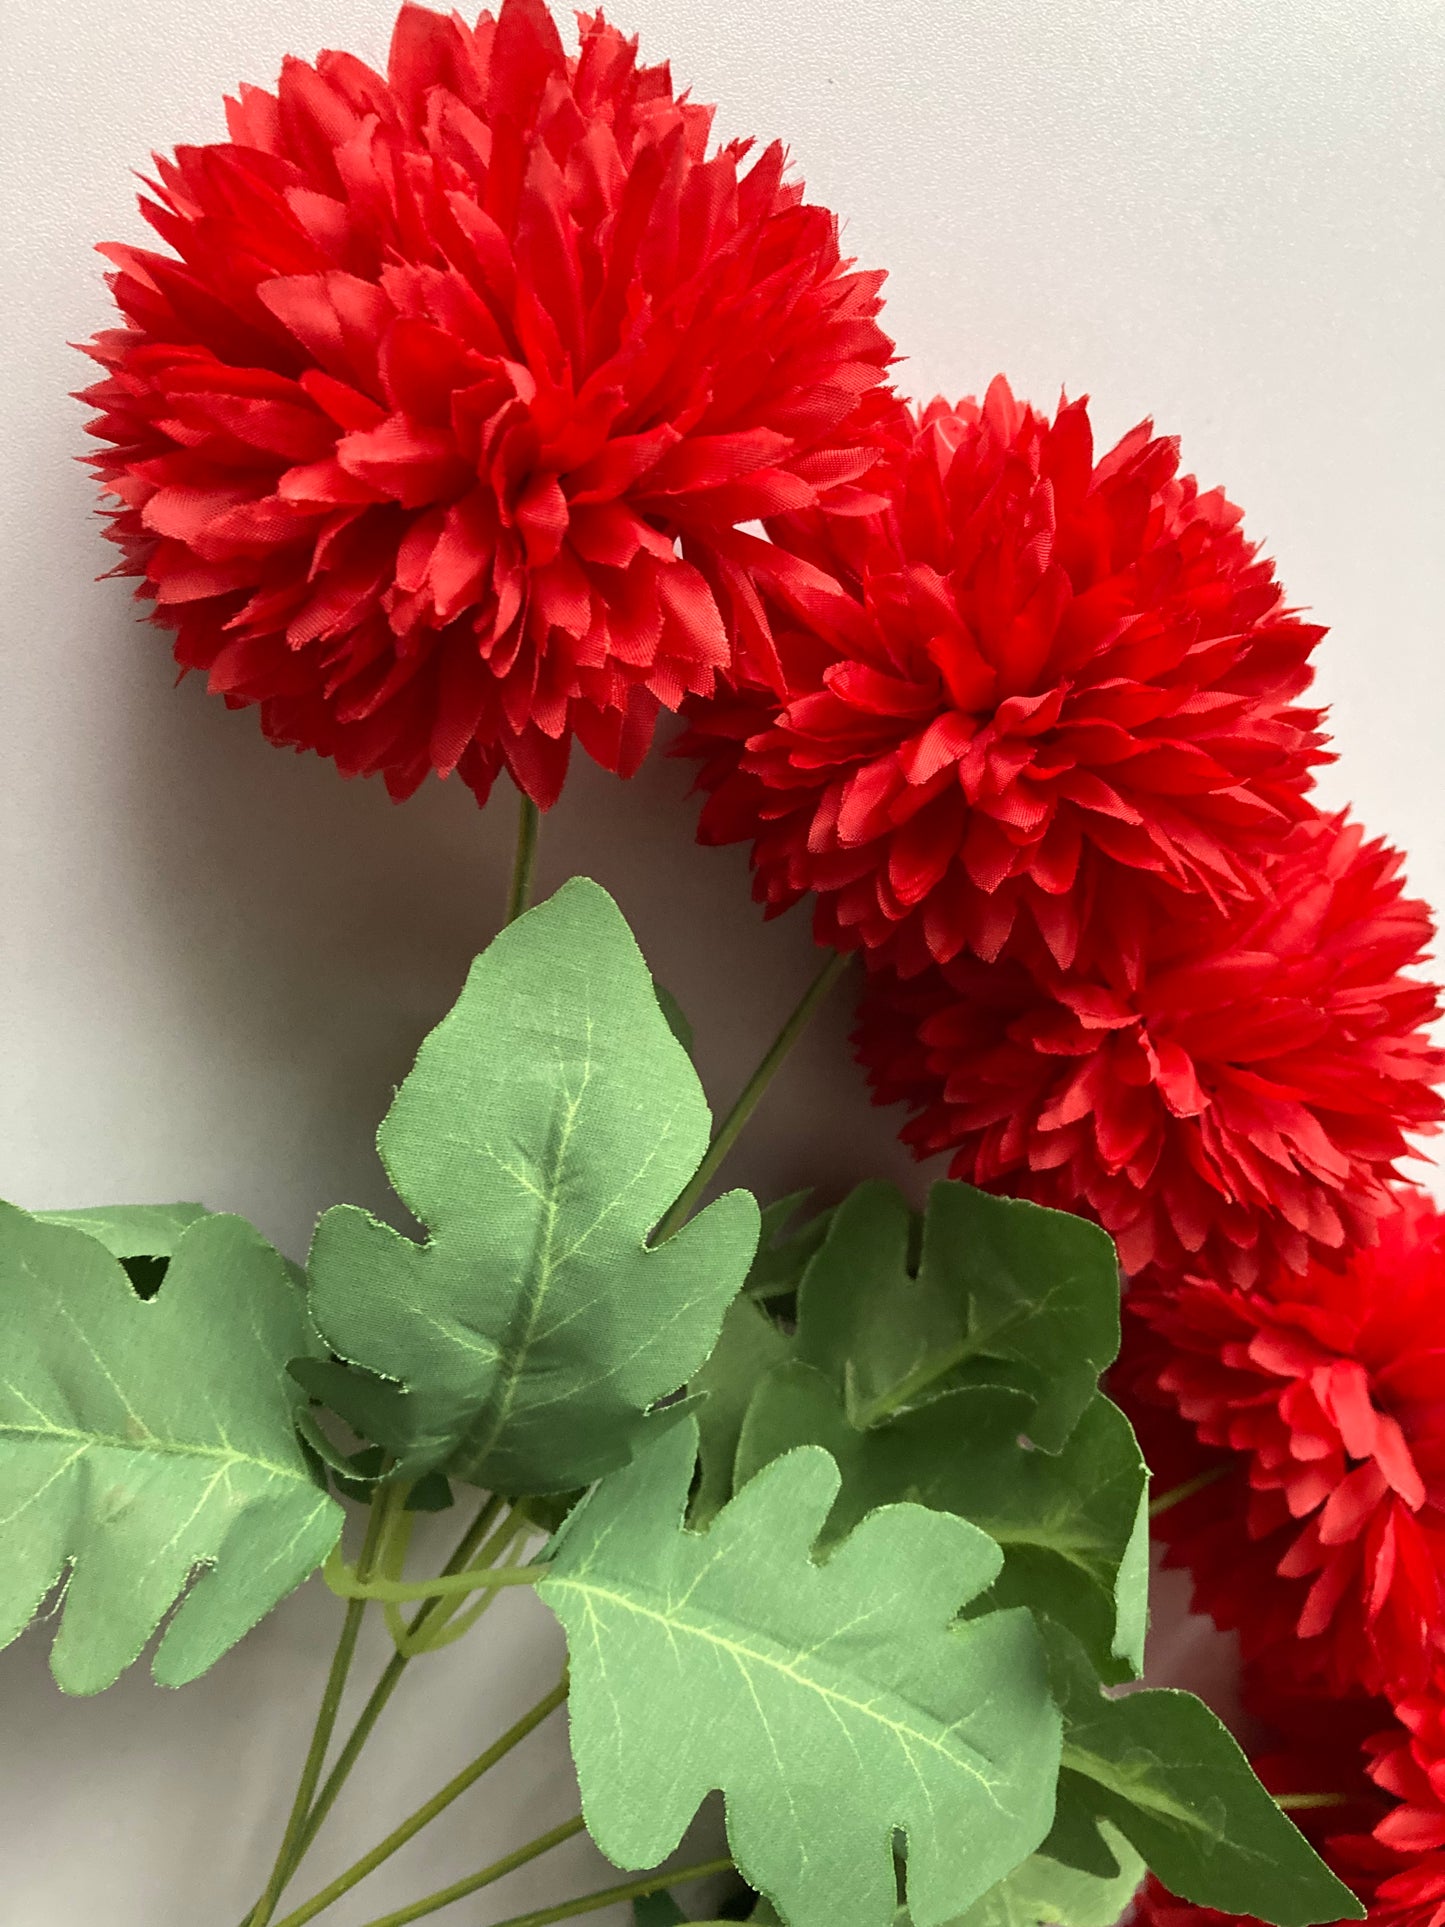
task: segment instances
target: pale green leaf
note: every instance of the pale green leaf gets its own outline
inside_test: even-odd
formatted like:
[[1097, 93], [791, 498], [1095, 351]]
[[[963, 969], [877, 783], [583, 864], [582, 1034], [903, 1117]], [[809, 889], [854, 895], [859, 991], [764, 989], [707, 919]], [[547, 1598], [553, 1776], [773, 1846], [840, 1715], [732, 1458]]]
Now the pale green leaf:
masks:
[[17, 1637], [67, 1570], [69, 1576], [51, 1664], [61, 1688], [78, 1694], [102, 1690], [134, 1660], [183, 1592], [155, 1656], [153, 1671], [162, 1684], [179, 1685], [199, 1675], [320, 1564], [339, 1537], [342, 1510], [318, 1485], [296, 1436], [286, 1361], [313, 1343], [302, 1298], [279, 1255], [239, 1218], [203, 1216], [178, 1238], [162, 1291], [147, 1303], [137, 1298], [117, 1260], [95, 1238], [4, 1205], [0, 1210], [0, 1288], [6, 1307], [5, 1357], [0, 1383], [0, 1646]]
[[1001, 1385], [1024, 1391], [1033, 1403], [1028, 1431], [1035, 1445], [1056, 1451], [1096, 1392], [1098, 1376], [1118, 1352], [1120, 1280], [1113, 1246], [1103, 1231], [1079, 1218], [1014, 1199], [997, 1198], [961, 1183], [934, 1184], [921, 1225], [891, 1185], [863, 1184], [834, 1212], [825, 1242], [808, 1267], [800, 1292], [798, 1356], [835, 1379], [846, 1369], [849, 1418], [863, 1428], [962, 1385]]
[[[1033, 1405], [1027, 1394], [994, 1387], [963, 1387], [863, 1431], [849, 1422], [842, 1392], [817, 1369], [793, 1359], [777, 1366], [762, 1380], [746, 1412], [735, 1457], [739, 1485], [763, 1464], [802, 1443], [821, 1444], [836, 1458], [843, 1482], [826, 1530], [829, 1539], [844, 1535], [875, 1506], [909, 1498], [959, 1515], [989, 1534], [1004, 1551], [1004, 1568], [990, 1602], [1044, 1610], [1080, 1636], [1101, 1668], [1127, 1654], [1125, 1671], [1140, 1670], [1127, 1643], [1144, 1618], [1148, 1570], [1129, 1563], [1148, 1474], [1127, 1419], [1105, 1396], [1096, 1393], [1057, 1455], [1029, 1447], [1023, 1436]], [[807, 1294], [798, 1344], [807, 1334]]]
[[890, 1927], [896, 1906], [894, 1835], [906, 1839], [909, 1894], [919, 1927], [937, 1927], [975, 1900], [1043, 1841], [1052, 1815], [1059, 1730], [1032, 1617], [1020, 1610], [954, 1618], [997, 1577], [1001, 1554], [987, 1537], [957, 1518], [909, 1505], [876, 1511], [820, 1565], [812, 1549], [837, 1493], [838, 1472], [825, 1453], [808, 1447], [768, 1466], [699, 1534], [683, 1527], [695, 1455], [695, 1425], [685, 1421], [658, 1438], [590, 1494], [565, 1525], [541, 1592], [566, 1627], [571, 1658], [570, 1728], [588, 1827], [601, 1849], [623, 1868], [651, 1868], [668, 1856], [708, 1791], [723, 1789], [730, 1848], [745, 1879], [774, 1902], [790, 1927]]
[[1349, 1890], [1334, 1877], [1256, 1778], [1236, 1743], [1213, 1713], [1192, 1694], [1151, 1688], [1110, 1699], [1100, 1692], [1081, 1650], [1060, 1628], [1046, 1628], [1051, 1675], [1066, 1720], [1056, 1830], [1063, 1837], [1089, 1823], [1112, 1822], [1171, 1891], [1198, 1905], [1292, 1927], [1364, 1917], [1364, 1911]]
[[[1108, 1876], [1092, 1875], [1064, 1865], [1042, 1853], [1031, 1856], [947, 1927], [1115, 1927], [1127, 1910], [1145, 1872], [1144, 1863], [1123, 1838], [1103, 1823], [1116, 1855], [1116, 1870]], [[900, 1909], [894, 1927], [914, 1927], [908, 1909]]]
[[335, 1353], [367, 1374], [310, 1373], [306, 1384], [372, 1441], [388, 1446], [407, 1475], [435, 1468], [507, 1493], [540, 1494], [580, 1487], [623, 1460], [644, 1429], [647, 1408], [685, 1382], [705, 1359], [756, 1248], [758, 1209], [745, 1193], [729, 1193], [658, 1247], [645, 1242], [700, 1162], [709, 1138], [709, 1111], [694, 1069], [664, 1019], [650, 974], [615, 903], [595, 883], [577, 879], [506, 929], [474, 964], [457, 1005], [425, 1041], [379, 1132], [380, 1153], [395, 1189], [430, 1233], [420, 1245], [351, 1206], [324, 1214], [309, 1262], [315, 1320]]

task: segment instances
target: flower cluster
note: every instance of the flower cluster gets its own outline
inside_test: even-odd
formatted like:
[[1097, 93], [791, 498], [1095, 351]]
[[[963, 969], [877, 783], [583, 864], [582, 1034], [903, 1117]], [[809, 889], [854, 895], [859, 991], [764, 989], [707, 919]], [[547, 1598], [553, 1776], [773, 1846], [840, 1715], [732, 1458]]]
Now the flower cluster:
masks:
[[[782, 148], [711, 142], [711, 116], [596, 14], [569, 55], [542, 0], [506, 0], [474, 26], [403, 5], [384, 77], [344, 53], [287, 63], [274, 93], [245, 87], [229, 105], [230, 140], [160, 158], [145, 214], [169, 252], [108, 247], [123, 325], [93, 341], [96, 469], [113, 503], [110, 532], [181, 663], [233, 706], [256, 705], [267, 737], [383, 778], [396, 798], [455, 770], [483, 801], [502, 770], [541, 807], [559, 796], [572, 743], [624, 776], [640, 764], [661, 710], [681, 710], [704, 797], [700, 840], [747, 843], [768, 914], [808, 901], [818, 942], [866, 962], [856, 1048], [878, 1101], [907, 1106], [904, 1141], [972, 1183], [1089, 1215], [1111, 1232], [1134, 1287], [1120, 1392], [1157, 1470], [1186, 1495], [1160, 1521], [1169, 1557], [1192, 1568], [1199, 1605], [1239, 1634], [1282, 1747], [1260, 1762], [1279, 1790], [1330, 1796], [1310, 1830], [1380, 1923], [1445, 1927], [1445, 1220], [1398, 1181], [1397, 1162], [1442, 1116], [1437, 991], [1417, 974], [1433, 932], [1391, 849], [1311, 798], [1325, 743], [1309, 690], [1320, 629], [1293, 610], [1230, 500], [1182, 471], [1179, 446], [1144, 422], [1100, 457], [1083, 400], [1040, 413], [996, 379], [983, 398], [911, 408], [887, 386], [893, 347], [879, 325], [881, 278], [841, 258], [836, 219], [787, 178]], [[1198, 1914], [1151, 1888], [1141, 1917], [1162, 1927]]]

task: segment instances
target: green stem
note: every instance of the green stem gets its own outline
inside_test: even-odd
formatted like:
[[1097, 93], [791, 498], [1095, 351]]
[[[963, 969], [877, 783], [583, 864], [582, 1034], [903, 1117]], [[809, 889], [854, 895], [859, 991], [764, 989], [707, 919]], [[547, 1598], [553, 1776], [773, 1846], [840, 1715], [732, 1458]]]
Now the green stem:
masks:
[[[594, 1892], [553, 1907], [510, 1917], [495, 1927], [550, 1927], [553, 1923], [595, 1911], [617, 1902], [643, 1898], [657, 1891], [732, 1870], [735, 1864], [730, 1857], [720, 1858], [669, 1871], [658, 1871], [639, 1879]], [[403, 1912], [369, 1923], [367, 1927], [400, 1927], [419, 1916], [414, 1912]]]
[[401, 1927], [495, 1882], [508, 1873], [549, 1851], [582, 1831], [585, 1823], [579, 1814], [496, 1861], [480, 1871], [410, 1905], [367, 1923], [367, 1927]]
[[519, 792], [519, 814], [516, 845], [505, 922], [510, 925], [528, 909], [530, 903], [539, 824], [538, 806], [524, 792]]
[[380, 1578], [364, 1580], [342, 1562], [329, 1563], [325, 1573], [326, 1583], [339, 1596], [350, 1600], [369, 1599], [397, 1603], [443, 1598], [464, 1598], [474, 1592], [516, 1585], [536, 1585], [547, 1575], [547, 1562], [518, 1566], [492, 1567], [480, 1566], [426, 1580], [405, 1581]]
[[[301, 1840], [336, 1722], [344, 1689], [351, 1668], [366, 1607], [365, 1598], [349, 1600], [301, 1774], [278, 1852], [265, 1888], [248, 1919], [247, 1927], [267, 1927], [286, 1884], [305, 1849]], [[357, 1572], [369, 1574], [390, 1522], [391, 1502], [385, 1489], [373, 1498]]]
[[834, 985], [847, 970], [852, 960], [849, 953], [835, 953], [818, 973], [787, 1020], [715, 1134], [697, 1171], [656, 1229], [655, 1242], [671, 1236], [686, 1221], [779, 1070]]
[[[306, 1852], [328, 1815], [370, 1735], [405, 1672], [413, 1654], [397, 1652], [391, 1656], [341, 1750], [310, 1811], [300, 1837], [299, 1852]], [[467, 1566], [482, 1546], [499, 1515], [506, 1509], [506, 1501], [495, 1495], [485, 1501], [443, 1569], [448, 1574]], [[444, 1602], [436, 1601], [420, 1608], [408, 1625], [409, 1640], [432, 1630], [432, 1619], [446, 1620], [452, 1609]]]
[[1148, 1510], [1148, 1516], [1152, 1521], [1216, 1482], [1232, 1469], [1232, 1461], [1225, 1460], [1151, 1500]]
[[1285, 1812], [1342, 1807], [1351, 1804], [1351, 1796], [1341, 1793], [1295, 1793], [1274, 1796], [1276, 1805]]
[[396, 1828], [385, 1839], [313, 1897], [278, 1923], [278, 1927], [302, 1927], [370, 1874], [424, 1828], [543, 1722], [565, 1699], [568, 1689], [566, 1678], [503, 1735]]

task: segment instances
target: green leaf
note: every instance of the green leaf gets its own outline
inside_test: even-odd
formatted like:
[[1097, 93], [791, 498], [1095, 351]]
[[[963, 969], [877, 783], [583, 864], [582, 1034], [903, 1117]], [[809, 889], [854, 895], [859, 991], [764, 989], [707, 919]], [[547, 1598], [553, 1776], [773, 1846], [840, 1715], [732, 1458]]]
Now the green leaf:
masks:
[[659, 982], [654, 980], [653, 988], [659, 1006], [673, 1036], [688, 1055], [692, 1055], [695, 1040], [693, 1027], [673, 994]]
[[[949, 1927], [1115, 1927], [1131, 1902], [1145, 1871], [1142, 1859], [1105, 1823], [1117, 1856], [1117, 1869], [1111, 1876], [1101, 1877], [1077, 1871], [1039, 1853], [1031, 1857], [962, 1915]], [[909, 1915], [903, 1910], [895, 1927], [910, 1927]]]
[[774, 1202], [763, 1210], [759, 1243], [743, 1289], [750, 1298], [763, 1302], [790, 1297], [798, 1291], [807, 1266], [824, 1241], [833, 1213], [828, 1209], [815, 1215], [790, 1232], [786, 1227], [811, 1194], [803, 1189]]
[[[1083, 1638], [1095, 1663], [1114, 1678], [1138, 1674], [1147, 1612], [1147, 1471], [1130, 1425], [1092, 1382], [1117, 1345], [1117, 1271], [1106, 1238], [1081, 1221], [950, 1184], [935, 1186], [922, 1221], [891, 1186], [862, 1185], [835, 1211], [825, 1244], [808, 1267], [799, 1292], [793, 1356], [773, 1364], [748, 1405], [734, 1454], [739, 1484], [771, 1459], [801, 1443], [821, 1443], [837, 1458], [844, 1482], [826, 1531], [840, 1537], [874, 1506], [908, 1498], [957, 1513], [996, 1538], [1006, 1554], [1004, 1572], [990, 1602], [1044, 1610]], [[1050, 1388], [1040, 1389], [1053, 1360], [1070, 1360], [1068, 1398]], [[1040, 1432], [1058, 1449], [1036, 1449]]]
[[328, 1211], [318, 1225], [310, 1262], [314, 1317], [333, 1351], [377, 1378], [313, 1370], [305, 1382], [367, 1437], [390, 1448], [408, 1477], [433, 1468], [513, 1495], [568, 1491], [622, 1462], [644, 1428], [647, 1408], [685, 1382], [705, 1359], [755, 1250], [759, 1213], [746, 1193], [729, 1193], [656, 1248], [645, 1241], [699, 1164], [709, 1138], [709, 1113], [698, 1078], [661, 1012], [650, 974], [615, 903], [595, 883], [577, 879], [506, 929], [473, 965], [458, 1004], [425, 1041], [381, 1128], [378, 1147], [395, 1189], [431, 1234], [419, 1245], [351, 1206]]
[[[1147, 1470], [1127, 1419], [1105, 1396], [1096, 1393], [1057, 1455], [1031, 1448], [1021, 1439], [1033, 1407], [1028, 1395], [1001, 1388], [967, 1386], [864, 1431], [849, 1423], [843, 1391], [815, 1368], [793, 1359], [772, 1368], [748, 1407], [735, 1456], [737, 1481], [742, 1484], [763, 1464], [802, 1443], [822, 1444], [835, 1458], [842, 1474], [841, 1492], [826, 1525], [826, 1539], [841, 1537], [876, 1506], [908, 1498], [957, 1514], [989, 1534], [1004, 1550], [1003, 1572], [990, 1593], [990, 1603], [1046, 1611], [1077, 1634], [1101, 1669], [1138, 1673], [1143, 1663], [1133, 1643], [1144, 1622], [1148, 1570], [1134, 1558], [1135, 1527], [1147, 1492]], [[799, 1346], [807, 1333], [811, 1293], [805, 1294]]]
[[40, 1222], [64, 1225], [88, 1233], [121, 1261], [134, 1290], [143, 1298], [153, 1297], [160, 1287], [178, 1239], [191, 1224], [208, 1214], [200, 1203], [176, 1203], [163, 1205], [125, 1205], [90, 1207], [32, 1213]]
[[181, 1237], [194, 1223], [209, 1214], [200, 1203], [185, 1202], [160, 1205], [113, 1205], [31, 1213], [36, 1222], [66, 1226], [84, 1232], [101, 1243], [108, 1252], [122, 1260], [141, 1258], [171, 1258]]
[[961, 1622], [954, 1615], [996, 1579], [1001, 1557], [991, 1541], [961, 1520], [910, 1505], [876, 1511], [820, 1565], [811, 1550], [837, 1493], [838, 1473], [825, 1452], [807, 1447], [767, 1467], [699, 1534], [683, 1525], [697, 1442], [692, 1421], [676, 1424], [590, 1494], [564, 1527], [541, 1592], [565, 1627], [571, 1656], [570, 1728], [588, 1826], [599, 1847], [623, 1868], [654, 1867], [673, 1850], [700, 1802], [713, 1787], [724, 1791], [730, 1848], [747, 1882], [771, 1898], [791, 1927], [890, 1927], [896, 1907], [895, 1830], [906, 1835], [910, 1900], [920, 1927], [935, 1927], [970, 1904], [1042, 1842], [1052, 1815], [1059, 1729], [1033, 1621], [1025, 1611], [996, 1612]]
[[1105, 1233], [1080, 1218], [1018, 1200], [998, 1198], [957, 1182], [933, 1185], [921, 1226], [897, 1191], [881, 1182], [861, 1185], [834, 1213], [825, 1242], [808, 1267], [800, 1295], [798, 1356], [835, 1379], [846, 1371], [848, 1416], [861, 1429], [962, 1385], [1006, 1386], [1027, 1393], [1033, 1404], [1028, 1434], [1044, 1450], [1058, 1450], [1095, 1394], [1099, 1375], [1118, 1353], [1120, 1280], [1113, 1246]]
[[1110, 1699], [1101, 1693], [1080, 1647], [1058, 1628], [1046, 1628], [1051, 1676], [1066, 1721], [1059, 1794], [1063, 1832], [1087, 1822], [1112, 1822], [1171, 1891], [1198, 1905], [1230, 1914], [1252, 1915], [1284, 1927], [1362, 1918], [1365, 1910], [1325, 1866], [1255, 1777], [1238, 1745], [1213, 1713], [1193, 1695], [1175, 1690], [1145, 1690]]
[[633, 1901], [634, 1927], [682, 1927], [687, 1917], [672, 1896], [664, 1891]]
[[764, 1311], [744, 1294], [729, 1307], [712, 1354], [692, 1380], [690, 1390], [705, 1395], [697, 1413], [700, 1441], [700, 1476], [690, 1519], [700, 1529], [723, 1507], [734, 1491], [734, 1466], [745, 1413], [760, 1384], [771, 1368], [786, 1359], [790, 1349], [789, 1341]]
[[228, 1215], [203, 1216], [177, 1239], [164, 1289], [149, 1303], [137, 1299], [116, 1259], [91, 1235], [0, 1205], [0, 1287], [6, 1307], [5, 1360], [0, 1385], [0, 1516], [5, 1554], [0, 1570], [0, 1647], [19, 1635], [68, 1567], [70, 1573], [51, 1661], [56, 1680], [69, 1693], [99, 1692], [133, 1662], [183, 1590], [152, 1665], [158, 1682], [180, 1686], [203, 1672], [324, 1560], [339, 1536], [342, 1510], [318, 1485], [296, 1436], [286, 1360], [314, 1341], [286, 1263], [249, 1225]]

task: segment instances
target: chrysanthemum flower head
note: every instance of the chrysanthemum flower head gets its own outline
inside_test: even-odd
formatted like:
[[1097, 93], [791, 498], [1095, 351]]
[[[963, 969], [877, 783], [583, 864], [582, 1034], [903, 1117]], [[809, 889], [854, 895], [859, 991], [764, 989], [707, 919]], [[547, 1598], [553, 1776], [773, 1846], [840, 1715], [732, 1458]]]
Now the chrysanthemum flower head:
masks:
[[861, 520], [792, 515], [769, 526], [815, 572], [774, 623], [781, 683], [694, 707], [688, 749], [702, 760], [703, 841], [750, 841], [759, 897], [775, 912], [813, 894], [820, 941], [882, 954], [905, 976], [963, 953], [997, 958], [1021, 925], [1060, 965], [1134, 970], [1145, 899], [1179, 910], [1246, 899], [1257, 891], [1257, 861], [1300, 814], [1320, 748], [1317, 712], [1298, 706], [1320, 631], [1288, 611], [1270, 565], [1243, 536], [1238, 508], [1179, 472], [1178, 446], [1143, 424], [1096, 462], [1085, 403], [1062, 405], [1053, 421], [1016, 400], [1000, 378], [981, 403], [933, 404], [909, 424], [905, 445], [872, 478], [886, 504]]
[[1197, 1604], [1220, 1624], [1239, 1631], [1247, 1654], [1278, 1648], [1283, 1668], [1342, 1692], [1358, 1687], [1396, 1699], [1425, 1690], [1445, 1666], [1445, 1219], [1425, 1195], [1406, 1190], [1382, 1223], [1378, 1243], [1355, 1254], [1344, 1271], [1313, 1265], [1303, 1277], [1281, 1275], [1267, 1292], [1239, 1292], [1203, 1280], [1130, 1295], [1130, 1321], [1143, 1320], [1156, 1344], [1127, 1367], [1120, 1395], [1129, 1406], [1157, 1401], [1179, 1415], [1203, 1446], [1225, 1452], [1220, 1481], [1157, 1519], [1171, 1562], [1192, 1570]]
[[878, 440], [858, 412], [892, 355], [876, 321], [880, 275], [847, 272], [832, 216], [783, 179], [783, 150], [733, 142], [708, 152], [711, 110], [674, 93], [667, 68], [638, 66], [635, 46], [597, 16], [582, 16], [580, 53], [569, 58], [542, 0], [507, 0], [473, 27], [409, 4], [401, 8], [385, 78], [343, 52], [286, 62], [275, 94], [246, 86], [229, 106], [230, 142], [178, 149], [142, 209], [172, 253], [108, 247], [124, 327], [95, 339], [98, 472], [121, 506], [110, 531], [175, 640], [176, 658], [234, 705], [256, 704], [271, 739], [331, 756], [346, 773], [381, 771], [395, 796], [456, 769], [482, 798], [502, 766], [542, 805], [556, 798], [573, 736], [605, 767], [630, 772], [647, 748], [658, 709], [710, 688], [731, 657], [722, 605], [755, 608], [740, 523], [848, 499]]
[[1438, 992], [1404, 972], [1419, 961], [1433, 934], [1427, 907], [1402, 895], [1399, 856], [1340, 815], [1301, 822], [1264, 868], [1265, 900], [1230, 915], [1156, 920], [1142, 944], [1137, 978], [1061, 971], [1044, 952], [987, 965], [965, 956], [910, 981], [875, 972], [856, 1036], [878, 1102], [910, 1105], [904, 1138], [920, 1156], [949, 1152], [954, 1177], [1094, 1217], [1116, 1239], [1126, 1273], [1197, 1271], [1239, 1285], [1333, 1259], [1371, 1238], [1376, 1219], [1390, 1207], [1394, 1161], [1411, 1148], [1406, 1132], [1432, 1129], [1443, 1108], [1434, 1084], [1445, 1067], [1425, 1028], [1438, 1010]]

